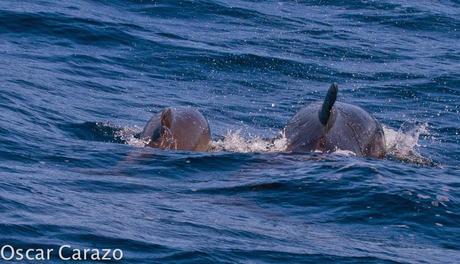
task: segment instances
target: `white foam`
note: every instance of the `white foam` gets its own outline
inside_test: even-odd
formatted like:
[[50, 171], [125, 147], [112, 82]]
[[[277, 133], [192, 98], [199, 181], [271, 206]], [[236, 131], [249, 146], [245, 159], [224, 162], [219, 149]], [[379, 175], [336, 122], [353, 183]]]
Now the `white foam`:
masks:
[[429, 135], [428, 124], [425, 123], [417, 125], [414, 125], [410, 128], [405, 128], [404, 130], [404, 125], [399, 129], [397, 131], [383, 125], [386, 142], [386, 149], [387, 155], [394, 157], [398, 159], [406, 160], [419, 163], [425, 163], [430, 162], [430, 160], [422, 156], [419, 151], [420, 146], [419, 141], [421, 135]]
[[137, 147], [143, 147], [150, 142], [148, 142], [148, 141], [134, 137], [143, 130], [137, 126], [131, 127], [126, 126], [119, 129], [115, 134], [118, 137], [122, 140], [126, 142], [126, 144]]
[[[413, 127], [405, 130], [403, 125], [398, 131], [383, 125], [386, 142], [386, 149], [387, 155], [397, 159], [424, 164], [432, 161], [424, 157], [419, 152], [419, 140], [421, 135], [429, 135], [428, 125], [425, 123], [418, 125], [413, 125]], [[241, 129], [236, 131], [228, 131], [222, 140], [216, 140], [212, 142], [212, 151], [220, 151], [241, 152], [245, 153], [252, 152], [286, 152], [287, 142], [286, 138], [282, 132], [275, 140], [271, 139], [264, 139], [257, 136], [251, 137], [244, 137], [241, 132]], [[356, 156], [355, 152], [338, 149], [331, 153], [346, 156]]]
[[[398, 131], [383, 125], [386, 142], [386, 147], [387, 155], [394, 158], [406, 161], [425, 164], [432, 161], [422, 156], [419, 152], [419, 140], [420, 136], [429, 134], [427, 123], [419, 125], [413, 125], [412, 128], [406, 129], [402, 126]], [[243, 136], [242, 130], [230, 131], [221, 139], [212, 141], [210, 151], [222, 151], [246, 153], [255, 152], [286, 152], [287, 140], [284, 133], [280, 133], [275, 139], [265, 139], [258, 136], [250, 136], [252, 135]], [[131, 146], [144, 147], [148, 142], [135, 137], [142, 129], [138, 127], [123, 127], [115, 134]], [[356, 156], [355, 152], [338, 149], [331, 153], [346, 156]]]
[[278, 138], [274, 139], [264, 139], [257, 136], [246, 138], [241, 135], [241, 130], [236, 131], [228, 131], [226, 136], [221, 140], [216, 140], [211, 143], [212, 147], [211, 146], [212, 151], [219, 151], [240, 152], [244, 153], [253, 152], [282, 152], [286, 150], [286, 139], [282, 133]]
[[349, 150], [345, 150], [339, 149], [338, 148], [333, 152], [332, 153], [332, 154], [344, 156], [356, 156], [356, 152], [355, 154], [354, 152]]

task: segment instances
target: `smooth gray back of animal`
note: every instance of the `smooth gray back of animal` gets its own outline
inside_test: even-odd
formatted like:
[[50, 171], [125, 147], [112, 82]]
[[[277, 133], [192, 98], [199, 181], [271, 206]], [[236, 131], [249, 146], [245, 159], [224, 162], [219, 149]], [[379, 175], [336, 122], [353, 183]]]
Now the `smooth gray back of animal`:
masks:
[[285, 128], [285, 133], [288, 143], [287, 150], [295, 152], [315, 151], [330, 152], [338, 150], [346, 150], [351, 151], [360, 156], [383, 157], [385, 154], [385, 139], [383, 129], [380, 123], [368, 113], [360, 107], [349, 104], [338, 102], [332, 104], [330, 110], [330, 114], [324, 126], [320, 120], [320, 115], [324, 102], [315, 102], [300, 110], [288, 123]]

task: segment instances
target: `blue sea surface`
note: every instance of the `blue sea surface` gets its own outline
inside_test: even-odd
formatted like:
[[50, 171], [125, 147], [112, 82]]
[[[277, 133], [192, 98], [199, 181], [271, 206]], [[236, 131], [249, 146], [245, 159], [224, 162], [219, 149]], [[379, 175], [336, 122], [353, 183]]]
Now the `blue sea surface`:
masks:
[[[123, 263], [460, 263], [460, 2], [456, 0], [420, 1], [386, 0], [316, 0], [294, 1], [218, 0], [147, 1], [137, 0], [1, 0], [0, 5], [0, 245], [11, 245], [17, 248], [48, 248], [57, 250], [63, 244], [76, 248], [106, 248], [123, 250]], [[331, 82], [339, 83], [339, 101], [362, 106], [384, 125], [389, 155], [383, 159], [362, 158], [346, 152], [295, 154], [283, 151], [283, 139], [273, 142], [289, 119], [304, 105], [323, 98]], [[198, 108], [209, 120], [213, 138], [213, 150], [209, 152], [170, 151], [143, 147], [134, 137], [153, 114], [169, 106], [192, 106]], [[48, 263], [64, 262], [55, 255]]]

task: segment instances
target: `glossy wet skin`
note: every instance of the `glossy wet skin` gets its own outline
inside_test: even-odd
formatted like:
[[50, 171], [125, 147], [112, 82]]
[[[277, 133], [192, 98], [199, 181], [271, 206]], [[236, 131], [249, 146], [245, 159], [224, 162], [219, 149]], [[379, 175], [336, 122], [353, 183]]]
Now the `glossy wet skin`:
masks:
[[385, 155], [385, 139], [383, 129], [379, 122], [368, 113], [360, 107], [344, 103], [336, 102], [331, 110], [329, 120], [325, 126], [319, 121], [318, 114], [321, 108], [322, 102], [316, 102], [300, 110], [288, 123], [285, 128], [285, 134], [288, 141], [287, 150], [295, 152], [313, 151], [318, 150], [324, 152], [332, 152], [338, 149], [343, 150], [351, 151], [360, 156], [366, 156], [380, 158]]
[[140, 137], [148, 142], [146, 146], [165, 149], [200, 151], [206, 151], [209, 149], [211, 140], [209, 125], [205, 117], [196, 109], [189, 107], [171, 107], [165, 109], [151, 118], [146, 125]]

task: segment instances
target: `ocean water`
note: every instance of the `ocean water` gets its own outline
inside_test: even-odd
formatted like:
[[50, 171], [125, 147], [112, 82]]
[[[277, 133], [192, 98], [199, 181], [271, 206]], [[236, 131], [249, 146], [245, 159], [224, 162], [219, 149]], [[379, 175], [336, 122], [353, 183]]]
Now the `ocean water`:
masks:
[[[1, 0], [0, 8], [0, 244], [18, 248], [44, 248], [57, 250], [62, 244], [75, 248], [121, 248], [125, 263], [460, 263], [460, 17], [460, 4], [457, 0], [421, 1], [386, 0], [233, 1], [60, 0]], [[389, 154], [383, 159], [362, 158], [341, 150], [329, 154], [294, 154], [284, 151], [285, 143], [280, 135], [283, 126], [303, 105], [322, 99], [331, 82], [340, 84], [339, 101], [359, 105], [371, 113], [384, 125]], [[208, 118], [213, 136], [213, 151], [200, 153], [145, 148], [133, 137], [153, 114], [168, 106], [194, 106]], [[55, 255], [48, 263], [65, 262]]]

